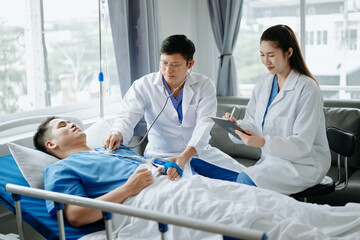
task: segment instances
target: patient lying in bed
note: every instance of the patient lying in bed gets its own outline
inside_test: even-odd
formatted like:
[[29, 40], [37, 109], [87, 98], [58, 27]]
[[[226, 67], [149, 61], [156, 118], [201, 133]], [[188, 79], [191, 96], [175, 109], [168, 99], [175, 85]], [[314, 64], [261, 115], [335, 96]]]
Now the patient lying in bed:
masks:
[[[360, 235], [360, 206], [356, 204], [349, 204], [344, 207], [334, 207], [317, 205], [298, 202], [290, 197], [266, 190], [231, 182], [209, 179], [198, 175], [189, 177], [184, 177], [177, 181], [171, 182], [166, 176], [159, 174], [155, 168], [144, 165], [137, 161], [128, 158], [102, 154], [94, 151], [86, 145], [86, 135], [73, 124], [64, 120], [55, 118], [44, 122], [39, 128], [34, 138], [35, 147], [63, 159], [48, 167], [44, 173], [45, 189], [65, 193], [120, 203], [140, 208], [207, 220], [237, 227], [245, 227], [260, 230], [266, 232], [270, 239], [329, 239], [333, 238], [350, 239], [357, 239]], [[114, 238], [121, 239], [152, 239], [159, 238], [159, 233], [155, 222], [119, 215], [113, 217]], [[65, 205], [65, 214], [70, 223], [76, 226], [92, 223], [102, 218], [101, 211], [70, 205]], [[219, 236], [194, 230], [170, 226], [168, 236], [172, 239], [222, 239]], [[99, 233], [86, 236], [86, 239], [103, 239], [104, 235]], [[54, 206], [48, 201], [47, 206], [50, 213], [54, 212]], [[129, 154], [129, 150], [124, 149], [117, 152], [123, 155]]]

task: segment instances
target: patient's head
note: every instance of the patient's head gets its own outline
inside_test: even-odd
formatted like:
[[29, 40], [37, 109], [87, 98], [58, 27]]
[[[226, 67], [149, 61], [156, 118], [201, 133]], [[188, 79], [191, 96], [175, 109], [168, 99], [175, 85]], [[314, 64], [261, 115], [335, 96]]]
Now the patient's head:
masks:
[[50, 117], [40, 124], [33, 138], [34, 146], [39, 150], [47, 153], [59, 158], [63, 158], [73, 153], [78, 149], [82, 147], [86, 147], [86, 136], [84, 132], [79, 128], [78, 128], [76, 124], [66, 120], [55, 117]]
[[46, 153], [48, 153], [52, 155], [54, 155], [52, 151], [45, 146], [46, 141], [51, 137], [50, 135], [49, 124], [53, 119], [57, 119], [57, 117], [53, 116], [48, 118], [45, 121], [39, 125], [37, 130], [33, 137], [33, 141], [35, 148]]

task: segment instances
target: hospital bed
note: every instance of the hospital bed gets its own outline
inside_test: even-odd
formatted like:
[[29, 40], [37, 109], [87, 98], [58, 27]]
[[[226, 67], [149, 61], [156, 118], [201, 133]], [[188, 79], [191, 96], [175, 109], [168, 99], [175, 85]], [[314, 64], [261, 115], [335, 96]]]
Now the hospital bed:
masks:
[[[77, 239], [91, 233], [106, 229], [106, 235], [109, 240], [111, 229], [110, 224], [112, 213], [118, 213], [138, 217], [159, 222], [159, 231], [165, 233], [167, 228], [167, 224], [171, 224], [181, 226], [202, 230], [224, 235], [224, 239], [266, 239], [266, 235], [259, 231], [248, 229], [231, 228], [230, 226], [208, 222], [201, 220], [179, 216], [165, 215], [161, 213], [152, 211], [148, 211], [118, 204], [63, 194], [50, 192], [41, 189], [31, 188], [21, 169], [7, 148], [7, 143], [11, 142], [19, 144], [23, 146], [32, 148], [32, 135], [35, 129], [47, 116], [33, 117], [0, 124], [1, 141], [0, 148], [0, 203], [12, 212], [16, 214], [18, 228], [18, 232], [20, 239], [24, 239], [24, 235], [22, 223], [24, 221], [37, 231], [46, 239]], [[102, 210], [104, 214], [104, 220], [81, 228], [74, 228], [63, 218], [62, 207], [66, 203], [79, 205]], [[87, 134], [96, 135], [96, 139], [101, 139], [101, 135], [107, 132], [103, 128], [104, 120], [101, 119], [99, 125], [94, 124]], [[47, 211], [44, 198], [56, 202], [57, 210], [57, 219], [51, 216]], [[58, 116], [76, 123], [80, 128], [84, 129], [83, 123], [77, 118], [66, 116]], [[19, 136], [14, 138], [14, 133]]]

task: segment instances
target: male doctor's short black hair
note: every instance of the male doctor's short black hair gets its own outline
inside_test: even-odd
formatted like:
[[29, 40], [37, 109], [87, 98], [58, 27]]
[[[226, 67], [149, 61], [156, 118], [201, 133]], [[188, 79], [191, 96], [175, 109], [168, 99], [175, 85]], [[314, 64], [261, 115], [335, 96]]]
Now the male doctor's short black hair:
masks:
[[165, 39], [162, 43], [160, 51], [160, 54], [164, 54], [168, 55], [175, 54], [181, 54], [187, 62], [192, 60], [195, 52], [195, 46], [193, 42], [184, 35], [172, 35]]

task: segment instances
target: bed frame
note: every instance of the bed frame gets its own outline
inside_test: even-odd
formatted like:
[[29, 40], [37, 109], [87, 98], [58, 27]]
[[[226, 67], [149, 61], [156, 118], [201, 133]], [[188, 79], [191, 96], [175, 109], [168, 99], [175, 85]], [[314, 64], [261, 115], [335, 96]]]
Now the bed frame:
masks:
[[57, 217], [59, 233], [59, 238], [62, 240], [66, 239], [65, 234], [63, 212], [64, 204], [71, 204], [101, 210], [103, 213], [103, 218], [105, 223], [107, 239], [111, 240], [111, 235], [112, 231], [111, 226], [112, 213], [114, 213], [142, 218], [149, 220], [157, 221], [163, 239], [168, 228], [167, 224], [171, 224], [179, 226], [186, 227], [223, 235], [225, 239], [247, 239], [254, 240], [267, 239], [266, 235], [258, 230], [246, 229], [234, 229], [233, 227], [222, 224], [213, 223], [197, 219], [173, 215], [165, 215], [159, 212], [139, 209], [129, 206], [87, 198], [37, 189], [11, 184], [6, 184], [6, 191], [11, 192], [15, 203], [16, 212], [21, 214], [16, 214], [20, 239], [24, 239], [22, 227], [22, 220], [20, 200], [22, 195], [54, 201], [57, 211]]
[[[87, 234], [101, 230], [106, 230], [107, 239], [110, 239], [111, 233], [111, 223], [112, 213], [117, 213], [152, 220], [158, 222], [159, 228], [163, 240], [169, 224], [201, 230], [223, 235], [223, 239], [267, 239], [266, 234], [257, 230], [233, 228], [230, 226], [208, 222], [196, 219], [173, 215], [165, 215], [159, 212], [137, 209], [132, 207], [119, 204], [53, 192], [32, 188], [28, 184], [21, 173], [14, 159], [9, 153], [5, 142], [11, 141], [27, 147], [32, 147], [31, 137], [38, 124], [39, 124], [49, 116], [42, 116], [23, 119], [4, 123], [0, 123], [0, 130], [2, 142], [0, 144], [0, 157], [1, 155], [0, 168], [0, 202], [13, 213], [16, 213], [18, 232], [20, 239], [24, 239], [23, 221], [27, 222], [33, 228], [47, 239], [77, 239]], [[78, 205], [103, 211], [104, 222], [100, 221], [94, 224], [79, 228], [75, 228], [70, 225], [63, 216], [63, 208], [64, 204], [71, 204]], [[46, 208], [45, 199], [54, 201], [57, 211], [57, 219], [48, 214]], [[65, 116], [58, 116], [74, 122], [84, 130], [81, 120], [73, 117]], [[15, 135], [20, 136], [15, 138], [11, 132], [4, 136], [4, 132], [9, 132], [9, 129], [20, 128], [20, 132], [15, 131]], [[29, 131], [24, 125], [32, 125], [33, 130]], [[27, 134], [22, 133], [21, 129], [26, 129]]]

